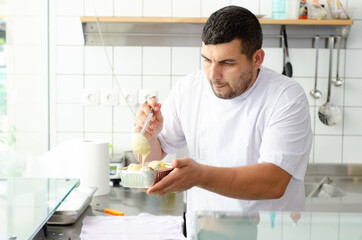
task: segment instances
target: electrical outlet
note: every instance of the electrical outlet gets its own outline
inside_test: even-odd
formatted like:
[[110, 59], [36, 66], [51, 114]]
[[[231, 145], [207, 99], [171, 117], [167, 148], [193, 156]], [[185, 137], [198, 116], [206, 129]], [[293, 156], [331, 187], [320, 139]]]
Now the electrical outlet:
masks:
[[118, 90], [110, 89], [101, 89], [101, 104], [104, 105], [117, 106], [119, 102], [119, 94]]
[[157, 97], [157, 92], [156, 90], [146, 89], [140, 89], [138, 93], [138, 102], [139, 104], [143, 104], [144, 102], [148, 100], [148, 98], [153, 97], [153, 96]]
[[82, 89], [81, 94], [81, 101], [83, 105], [98, 105], [100, 101], [99, 92], [99, 90], [97, 89]]
[[138, 93], [137, 89], [121, 89], [120, 95], [121, 95], [119, 99], [120, 105], [125, 106], [129, 105], [132, 106], [136, 106], [138, 102]]

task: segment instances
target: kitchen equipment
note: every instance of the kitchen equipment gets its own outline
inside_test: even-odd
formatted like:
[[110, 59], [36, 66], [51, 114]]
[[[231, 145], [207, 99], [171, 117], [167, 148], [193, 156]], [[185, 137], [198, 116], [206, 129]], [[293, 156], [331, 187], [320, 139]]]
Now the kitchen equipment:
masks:
[[341, 119], [341, 112], [339, 108], [335, 105], [331, 103], [330, 102], [331, 89], [332, 79], [332, 71], [333, 53], [334, 37], [330, 35], [329, 40], [330, 57], [329, 64], [328, 84], [327, 101], [327, 102], [320, 107], [318, 113], [319, 118], [322, 123], [326, 125], [331, 126], [336, 125]]
[[111, 157], [110, 156], [109, 169], [110, 181], [112, 182], [114, 186], [118, 186], [121, 179], [120, 176], [120, 171], [125, 165], [125, 161], [124, 154], [120, 154], [122, 155], [115, 155]]
[[57, 225], [63, 225], [72, 224], [77, 221], [79, 217], [89, 205], [97, 188], [83, 187], [79, 187], [74, 189], [62, 203], [53, 214], [48, 221], [48, 224]]
[[337, 55], [336, 78], [332, 79], [332, 84], [337, 87], [341, 86], [342, 84], [343, 86], [344, 80], [340, 78], [339, 77], [339, 70], [340, 54], [341, 37], [342, 36], [337, 36], [336, 47], [337, 45]]
[[313, 88], [310, 92], [311, 96], [315, 99], [317, 99], [321, 98], [322, 94], [317, 88], [318, 72], [318, 65], [319, 47], [319, 38], [321, 38], [317, 35], [315, 38], [315, 43], [316, 55], [315, 72], [315, 77], [314, 90]]
[[282, 74], [288, 76], [288, 77], [292, 77], [293, 76], [293, 72], [292, 65], [290, 61], [288, 47], [287, 38], [286, 29], [285, 25], [282, 25], [282, 30], [281, 28], [283, 38], [284, 48], [285, 46], [284, 52], [285, 56], [285, 60], [283, 68], [283, 70]]
[[92, 207], [94, 210], [106, 213], [108, 213], [113, 215], [124, 216], [124, 212], [118, 211], [113, 209], [107, 208], [102, 208], [98, 206], [92, 206]]

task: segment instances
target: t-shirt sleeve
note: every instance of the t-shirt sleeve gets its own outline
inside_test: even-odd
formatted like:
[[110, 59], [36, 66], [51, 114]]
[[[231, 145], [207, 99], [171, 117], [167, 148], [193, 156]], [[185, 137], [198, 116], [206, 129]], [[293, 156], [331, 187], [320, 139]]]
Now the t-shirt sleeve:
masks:
[[173, 154], [186, 146], [186, 142], [180, 119], [180, 115], [182, 102], [182, 90], [181, 83], [182, 79], [180, 79], [174, 88], [170, 92], [169, 96], [164, 103], [161, 108], [161, 112], [163, 116], [164, 120], [163, 124], [163, 128], [161, 132], [158, 137], [163, 151], [169, 154]]
[[288, 90], [289, 92], [283, 93], [277, 101], [263, 134], [261, 147], [258, 162], [270, 162], [280, 167], [292, 175], [295, 179], [303, 180], [309, 159], [312, 140], [311, 123], [309, 109], [309, 105], [302, 88], [298, 85]]

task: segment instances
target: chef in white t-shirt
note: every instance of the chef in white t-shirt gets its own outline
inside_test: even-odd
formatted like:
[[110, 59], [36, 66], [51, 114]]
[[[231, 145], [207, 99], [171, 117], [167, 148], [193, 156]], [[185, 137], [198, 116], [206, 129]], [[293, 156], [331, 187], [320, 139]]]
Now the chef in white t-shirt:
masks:
[[179, 192], [187, 190], [187, 226], [192, 227], [193, 214], [198, 211], [241, 211], [245, 212], [262, 210], [269, 211], [285, 210], [290, 211], [299, 211], [304, 209], [304, 186], [303, 182], [311, 147], [312, 137], [308, 103], [302, 87], [293, 80], [261, 65], [265, 54], [262, 48], [262, 31], [258, 19], [249, 11], [241, 7], [229, 6], [212, 13], [203, 29], [201, 55], [203, 59], [203, 70], [180, 79], [162, 106], [152, 97], [143, 105], [136, 119], [136, 131], [140, 130], [151, 108], [155, 111], [145, 135], [148, 139], [152, 149], [147, 161], [163, 159], [167, 154], [172, 154], [187, 146], [189, 153], [189, 158], [176, 159], [172, 162], [174, 170], [159, 182], [148, 189], [146, 193], [160, 195], [171, 192]]

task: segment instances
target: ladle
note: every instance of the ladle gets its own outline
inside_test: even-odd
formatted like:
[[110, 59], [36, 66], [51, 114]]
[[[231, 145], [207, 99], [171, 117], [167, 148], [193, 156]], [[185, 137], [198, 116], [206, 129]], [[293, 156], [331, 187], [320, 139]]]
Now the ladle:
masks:
[[319, 41], [320, 36], [316, 36], [315, 39], [316, 58], [315, 69], [315, 77], [314, 90], [313, 88], [310, 92], [310, 94], [314, 99], [318, 99], [321, 98], [322, 94], [322, 92], [317, 89], [318, 71], [318, 67], [319, 45], [318, 47]]
[[342, 84], [343, 86], [344, 80], [340, 78], [339, 77], [339, 70], [340, 54], [341, 37], [342, 36], [337, 36], [336, 47], [337, 45], [337, 55], [336, 78], [332, 79], [332, 84], [337, 87], [341, 86]]
[[327, 98], [327, 102], [320, 107], [318, 113], [319, 118], [322, 123], [326, 125], [331, 126], [336, 125], [341, 119], [341, 112], [339, 108], [335, 105], [331, 103], [330, 102], [331, 87], [332, 81], [332, 71], [333, 53], [334, 37], [330, 35], [329, 40], [329, 48], [330, 52], [329, 57], [330, 57], [329, 62], [328, 86]]

